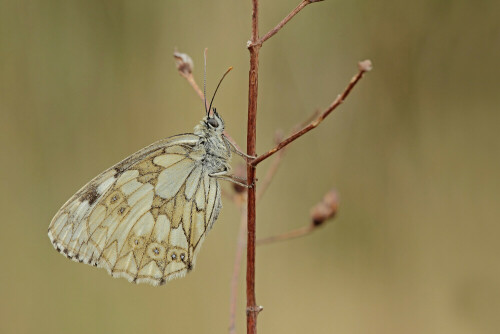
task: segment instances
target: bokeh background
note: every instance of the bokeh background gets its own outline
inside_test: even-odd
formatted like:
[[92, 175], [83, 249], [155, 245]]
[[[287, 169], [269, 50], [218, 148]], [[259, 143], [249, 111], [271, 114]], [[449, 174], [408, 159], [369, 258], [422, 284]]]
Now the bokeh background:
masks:
[[[263, 237], [309, 224], [309, 210], [333, 186], [339, 191], [341, 200], [338, 218], [308, 237], [257, 249], [257, 301], [266, 308], [259, 318], [260, 333], [500, 333], [500, 195], [500, 99], [499, 88], [500, 30], [499, 1], [431, 0], [335, 1], [320, 2], [306, 8], [284, 29], [265, 44], [261, 52], [258, 127], [258, 152], [271, 147], [276, 128], [286, 131], [332, 101], [357, 71], [356, 62], [370, 57], [375, 67], [359, 84], [348, 99], [323, 125], [290, 146], [277, 176], [258, 208], [258, 236]], [[192, 130], [203, 115], [200, 100], [176, 70], [172, 54], [175, 47], [193, 56], [196, 80], [202, 82], [203, 48], [208, 47], [208, 90], [211, 95], [220, 76], [230, 64], [235, 68], [220, 90], [215, 103], [234, 139], [245, 146], [248, 56], [245, 45], [250, 35], [250, 1], [48, 1], [0, 0], [0, 124], [1, 146], [0, 319], [0, 333], [226, 333], [228, 328], [230, 283], [239, 221], [238, 209], [228, 200], [216, 225], [203, 245], [194, 273], [159, 288], [131, 285], [123, 279], [113, 279], [104, 271], [69, 261], [55, 251], [45, 234], [50, 220], [63, 203], [87, 181], [122, 158], [163, 137]], [[261, 1], [261, 35], [268, 31], [300, 1], [287, 0]], [[244, 275], [242, 271], [237, 323], [238, 333], [245, 332]], [[258, 171], [261, 178], [270, 163], [266, 161]]]

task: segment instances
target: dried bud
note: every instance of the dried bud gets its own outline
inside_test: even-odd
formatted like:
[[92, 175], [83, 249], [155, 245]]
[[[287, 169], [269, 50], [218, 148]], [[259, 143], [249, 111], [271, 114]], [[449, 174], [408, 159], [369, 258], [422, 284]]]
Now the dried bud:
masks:
[[321, 202], [320, 202], [313, 207], [311, 211], [311, 215], [312, 223], [316, 226], [322, 225], [325, 221], [334, 217], [337, 211], [338, 207], [338, 193], [333, 189], [326, 193]]
[[323, 204], [324, 202], [327, 206], [336, 211], [338, 207], [338, 193], [333, 189], [326, 193], [323, 199]]
[[194, 66], [193, 62], [190, 56], [184, 53], [182, 53], [175, 51], [173, 55], [175, 59], [177, 68], [179, 72], [181, 72], [184, 74], [191, 74], [193, 70]]
[[358, 66], [359, 70], [364, 72], [368, 72], [372, 70], [373, 66], [372, 67], [372, 62], [369, 60], [365, 60], [360, 62], [359, 61]]
[[[245, 179], [246, 177], [246, 169], [245, 165], [240, 164], [236, 166], [234, 170], [234, 176], [239, 177], [237, 178]], [[235, 183], [232, 183], [234, 191], [237, 193], [242, 193], [246, 191], [246, 188], [242, 186]]]

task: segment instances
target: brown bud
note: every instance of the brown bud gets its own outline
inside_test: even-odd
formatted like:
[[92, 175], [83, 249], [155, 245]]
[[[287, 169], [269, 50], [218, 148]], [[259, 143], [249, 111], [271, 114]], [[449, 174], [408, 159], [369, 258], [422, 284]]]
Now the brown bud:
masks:
[[337, 212], [338, 208], [338, 193], [333, 189], [326, 193], [321, 202], [320, 202], [313, 207], [311, 211], [311, 215], [312, 223], [316, 226], [323, 224], [327, 220], [333, 218]]
[[182, 53], [175, 51], [173, 55], [175, 59], [177, 68], [179, 72], [181, 72], [185, 74], [191, 74], [193, 70], [194, 66], [193, 62], [190, 56], [184, 53]]
[[368, 72], [372, 70], [373, 66], [372, 67], [372, 62], [369, 60], [365, 60], [358, 63], [358, 67], [360, 71]]
[[339, 201], [338, 197], [338, 193], [334, 190], [332, 189], [326, 193], [323, 199], [323, 203], [324, 203], [333, 210], [336, 211], [338, 206], [338, 201]]

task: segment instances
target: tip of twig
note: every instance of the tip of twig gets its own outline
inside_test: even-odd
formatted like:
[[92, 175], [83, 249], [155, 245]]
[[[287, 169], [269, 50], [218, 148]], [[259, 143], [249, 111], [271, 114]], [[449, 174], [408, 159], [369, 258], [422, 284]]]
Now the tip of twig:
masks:
[[373, 67], [372, 64], [371, 60], [367, 60], [369, 59], [362, 61], [361, 60], [358, 64], [358, 67], [360, 71], [367, 72], [371, 71]]
[[338, 208], [339, 199], [338, 198], [338, 194], [336, 190], [332, 189], [325, 194], [321, 202], [320, 202], [313, 207], [311, 211], [311, 217], [313, 225], [318, 226], [323, 224], [327, 220], [332, 218], [336, 215]]
[[191, 57], [185, 53], [182, 53], [175, 51], [173, 55], [175, 59], [176, 64], [178, 71], [184, 74], [191, 74], [193, 70], [194, 66], [194, 64]]

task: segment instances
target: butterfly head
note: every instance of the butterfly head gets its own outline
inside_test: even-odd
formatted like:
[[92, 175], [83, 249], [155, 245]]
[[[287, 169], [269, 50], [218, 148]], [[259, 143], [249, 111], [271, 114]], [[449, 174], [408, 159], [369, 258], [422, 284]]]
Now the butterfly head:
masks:
[[224, 122], [220, 115], [217, 113], [216, 108], [212, 108], [212, 113], [204, 117], [200, 125], [195, 129], [195, 133], [202, 135], [221, 135], [223, 132], [225, 127]]
[[217, 91], [226, 75], [232, 70], [232, 67], [229, 67], [220, 80], [215, 90], [209, 105], [207, 105], [206, 94], [206, 59], [207, 49], [205, 49], [204, 58], [205, 62], [204, 77], [204, 107], [206, 112], [206, 116], [202, 119], [201, 125], [195, 128], [195, 134], [207, 136], [216, 136], [218, 137], [222, 135], [224, 130], [224, 122], [217, 112], [215, 107], [212, 109], [212, 104], [216, 95]]

